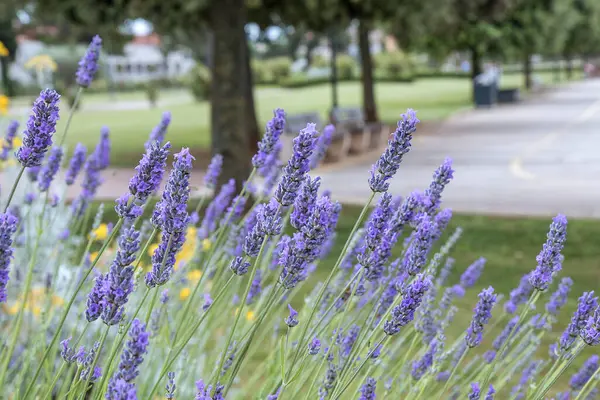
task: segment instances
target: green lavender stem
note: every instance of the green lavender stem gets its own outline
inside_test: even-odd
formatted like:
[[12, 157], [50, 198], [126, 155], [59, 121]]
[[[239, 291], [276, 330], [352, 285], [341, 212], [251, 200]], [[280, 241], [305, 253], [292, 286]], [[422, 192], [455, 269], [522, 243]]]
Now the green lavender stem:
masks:
[[16, 191], [19, 182], [25, 170], [25, 169], [24, 165], [20, 170], [14, 183], [12, 187], [6, 204], [4, 209], [4, 213], [6, 213], [14, 195]]
[[83, 91], [83, 87], [80, 86], [76, 92], [74, 100], [73, 105], [70, 110], [63, 134], [60, 141], [58, 145], [60, 147], [63, 145], [67, 135], [72, 119], [73, 116], [78, 105]]

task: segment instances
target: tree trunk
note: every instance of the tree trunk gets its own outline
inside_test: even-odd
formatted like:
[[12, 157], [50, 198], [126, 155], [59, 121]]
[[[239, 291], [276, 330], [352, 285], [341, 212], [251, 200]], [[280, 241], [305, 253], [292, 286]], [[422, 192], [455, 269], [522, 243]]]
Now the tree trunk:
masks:
[[331, 61], [330, 59], [331, 77], [330, 75], [332, 90], [332, 109], [337, 108], [338, 106], [338, 82], [337, 59], [337, 49], [336, 36], [337, 32], [332, 31], [330, 37]]
[[244, 48], [244, 86], [245, 108], [245, 124], [247, 133], [249, 140], [249, 150], [250, 154], [254, 154], [258, 149], [258, 142], [261, 137], [256, 116], [254, 96], [253, 90], [254, 86], [252, 70], [251, 64], [250, 49], [244, 28], [242, 30], [242, 39], [245, 45]]
[[364, 118], [366, 122], [378, 122], [377, 107], [374, 93], [373, 70], [373, 65], [372, 56], [370, 52], [369, 33], [369, 27], [365, 21], [360, 21], [358, 29], [358, 41], [361, 60], [362, 81], [363, 107]]
[[532, 87], [532, 72], [531, 57], [530, 53], [527, 51], [524, 53], [523, 64], [524, 82], [526, 90], [530, 90]]
[[482, 72], [481, 61], [479, 50], [474, 46], [470, 49], [471, 55], [471, 73], [472, 91], [472, 95], [473, 103], [475, 100], [475, 78]]
[[244, 0], [222, 0], [218, 2], [210, 2], [209, 13], [209, 19], [213, 34], [211, 101], [211, 136], [213, 153], [220, 153], [223, 157], [223, 168], [219, 180], [219, 185], [231, 179], [235, 179], [237, 190], [241, 189], [242, 183], [248, 176], [251, 166], [251, 156], [249, 150], [249, 137], [247, 133], [245, 117], [246, 111], [246, 93], [244, 89], [244, 77], [246, 73], [244, 65], [244, 54], [247, 46], [246, 42], [240, 40], [240, 33], [246, 24], [246, 12]]

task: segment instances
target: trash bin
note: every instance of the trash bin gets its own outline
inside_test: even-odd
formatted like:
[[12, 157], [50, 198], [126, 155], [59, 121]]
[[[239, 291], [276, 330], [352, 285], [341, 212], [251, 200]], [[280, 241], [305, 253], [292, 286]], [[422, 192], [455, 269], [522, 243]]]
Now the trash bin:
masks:
[[477, 76], [474, 81], [474, 99], [476, 107], [491, 107], [497, 103], [498, 83], [498, 78], [496, 74], [491, 73], [484, 73]]

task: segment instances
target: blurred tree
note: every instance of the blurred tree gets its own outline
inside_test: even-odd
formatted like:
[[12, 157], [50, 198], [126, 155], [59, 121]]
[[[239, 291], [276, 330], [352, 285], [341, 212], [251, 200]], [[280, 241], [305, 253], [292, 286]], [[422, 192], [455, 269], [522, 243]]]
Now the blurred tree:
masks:
[[600, 1], [596, 0], [573, 0], [573, 6], [576, 12], [575, 20], [570, 29], [563, 47], [563, 56], [567, 62], [567, 75], [570, 77], [572, 73], [572, 66], [571, 61], [577, 54], [586, 58], [592, 54], [597, 54], [600, 50]]
[[14, 61], [17, 49], [16, 32], [15, 26], [16, 18], [17, 4], [10, 0], [0, 3], [0, 40], [8, 52], [8, 55], [0, 57], [1, 78], [3, 87], [3, 94], [8, 97], [12, 97], [15, 95], [13, 83], [9, 77], [9, 71], [10, 63]]

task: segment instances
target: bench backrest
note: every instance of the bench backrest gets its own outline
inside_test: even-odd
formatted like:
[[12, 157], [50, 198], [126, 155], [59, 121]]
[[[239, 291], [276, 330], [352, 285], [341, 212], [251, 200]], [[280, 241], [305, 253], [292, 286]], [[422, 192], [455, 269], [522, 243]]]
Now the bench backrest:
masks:
[[286, 116], [285, 134], [291, 134], [296, 135], [301, 130], [305, 128], [308, 123], [315, 123], [317, 128], [318, 129], [322, 127], [322, 122], [321, 118], [319, 114], [315, 112], [311, 113], [306, 113], [287, 115]]
[[353, 107], [346, 108], [335, 108], [332, 110], [331, 117], [332, 123], [337, 124], [341, 124], [364, 125], [364, 118], [363, 113], [361, 108]]

